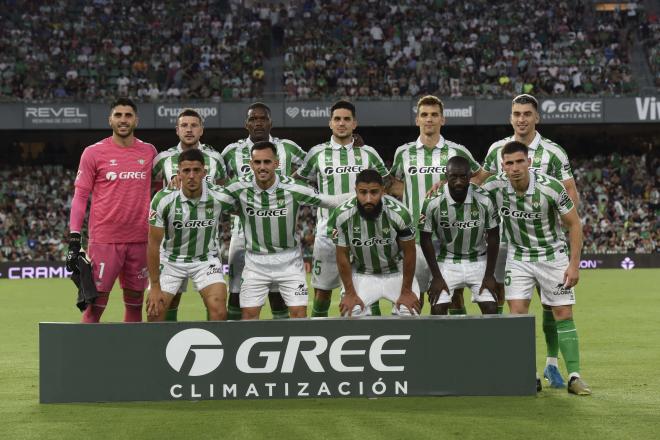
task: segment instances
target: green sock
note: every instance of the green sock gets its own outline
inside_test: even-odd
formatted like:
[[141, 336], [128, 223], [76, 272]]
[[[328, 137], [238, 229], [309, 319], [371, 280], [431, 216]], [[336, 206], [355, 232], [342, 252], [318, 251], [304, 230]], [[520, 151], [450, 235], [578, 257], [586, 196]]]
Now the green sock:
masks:
[[376, 302], [371, 305], [371, 315], [374, 316], [381, 316], [381, 311], [379, 303], [380, 302]]
[[288, 307], [282, 310], [271, 310], [273, 318], [274, 319], [288, 319], [289, 317]]
[[497, 314], [502, 315], [504, 310], [504, 306], [502, 305], [498, 305], [497, 308]]
[[559, 351], [559, 340], [557, 332], [557, 324], [554, 318], [552, 310], [545, 310], [544, 308], [543, 313], [542, 326], [545, 338], [547, 350], [547, 357], [552, 357], [557, 358]]
[[176, 308], [174, 309], [169, 309], [166, 313], [165, 317], [165, 321], [176, 322], [177, 320], [178, 309]]
[[580, 372], [579, 345], [577, 331], [573, 319], [569, 319], [567, 320], [561, 320], [556, 322], [556, 326], [558, 338], [558, 344], [565, 362], [566, 368], [569, 374]]
[[237, 307], [233, 305], [229, 304], [228, 306], [228, 310], [227, 319], [230, 320], [241, 320], [242, 313], [240, 307]]
[[328, 311], [330, 307], [331, 300], [323, 300], [316, 298], [314, 298], [312, 310], [312, 317], [328, 317]]
[[451, 315], [464, 315], [466, 314], [466, 310], [465, 307], [460, 307], [462, 308], [449, 308], [448, 312], [450, 316]]

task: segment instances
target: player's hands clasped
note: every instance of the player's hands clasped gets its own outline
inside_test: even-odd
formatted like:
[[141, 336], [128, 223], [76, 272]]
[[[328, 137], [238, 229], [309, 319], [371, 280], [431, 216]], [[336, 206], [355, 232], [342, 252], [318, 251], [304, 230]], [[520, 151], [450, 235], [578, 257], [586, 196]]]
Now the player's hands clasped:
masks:
[[398, 310], [403, 311], [400, 309], [407, 308], [412, 315], [419, 315], [421, 311], [421, 305], [419, 300], [416, 294], [410, 289], [406, 287], [402, 287], [400, 295], [395, 305]]
[[434, 277], [431, 282], [428, 292], [429, 302], [431, 306], [435, 306], [437, 303], [443, 291], [449, 293], [449, 289], [446, 283], [443, 278], [438, 278]]
[[78, 258], [81, 248], [81, 234], [79, 233], [71, 232], [69, 238], [69, 243], [67, 252], [66, 257], [66, 267], [68, 271], [75, 273], [79, 273], [78, 262]]

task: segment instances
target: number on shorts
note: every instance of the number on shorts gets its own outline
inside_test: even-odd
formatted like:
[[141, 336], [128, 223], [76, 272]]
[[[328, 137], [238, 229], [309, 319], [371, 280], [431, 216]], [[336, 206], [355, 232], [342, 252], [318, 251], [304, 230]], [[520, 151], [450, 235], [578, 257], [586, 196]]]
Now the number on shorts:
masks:
[[321, 267], [320, 260], [315, 260], [314, 263], [313, 268], [314, 274], [318, 276], [319, 275], [321, 274]]
[[511, 275], [510, 277], [511, 270], [506, 270], [505, 273], [504, 282], [505, 286], [510, 286], [511, 284]]
[[98, 278], [101, 279], [102, 279], [104, 270], [105, 264], [106, 263], [103, 262], [99, 263], [99, 267], [100, 266]]

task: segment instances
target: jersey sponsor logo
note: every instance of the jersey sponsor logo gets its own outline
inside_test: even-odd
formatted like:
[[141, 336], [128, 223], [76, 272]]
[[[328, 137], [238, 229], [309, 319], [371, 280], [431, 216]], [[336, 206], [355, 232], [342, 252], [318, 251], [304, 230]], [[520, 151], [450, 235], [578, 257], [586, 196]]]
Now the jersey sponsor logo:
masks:
[[144, 172], [135, 172], [131, 171], [131, 172], [126, 171], [118, 173], [111, 171], [105, 175], [107, 181], [114, 181], [118, 179], [121, 180], [147, 180], [147, 172], [143, 171]]
[[501, 215], [513, 218], [527, 220], [536, 220], [542, 218], [542, 212], [530, 212], [514, 210], [510, 210], [509, 208], [503, 207], [499, 209]]
[[248, 216], [265, 217], [282, 217], [288, 215], [288, 208], [270, 209], [256, 209], [252, 207], [246, 207], [246, 213]]
[[445, 174], [446, 170], [446, 166], [423, 166], [419, 167], [415, 166], [409, 166], [407, 171], [409, 175], [426, 174]]
[[215, 219], [208, 219], [206, 220], [186, 220], [188, 221], [177, 220], [173, 221], [173, 227], [176, 229], [183, 229], [202, 228], [206, 228], [215, 225], [216, 221]]
[[363, 170], [363, 165], [348, 165], [346, 166], [339, 166], [331, 167], [333, 166], [328, 166], [324, 168], [324, 174], [328, 175], [339, 174], [343, 174], [358, 173]]
[[440, 221], [439, 224], [441, 228], [446, 229], [450, 228], [467, 229], [475, 228], [481, 225], [481, 220], [471, 220], [469, 221], [455, 221], [451, 222], [447, 221]]
[[371, 238], [364, 240], [357, 238], [353, 238], [351, 241], [351, 245], [357, 247], [368, 247], [376, 245], [390, 245], [394, 243], [394, 240], [390, 238], [372, 237]]

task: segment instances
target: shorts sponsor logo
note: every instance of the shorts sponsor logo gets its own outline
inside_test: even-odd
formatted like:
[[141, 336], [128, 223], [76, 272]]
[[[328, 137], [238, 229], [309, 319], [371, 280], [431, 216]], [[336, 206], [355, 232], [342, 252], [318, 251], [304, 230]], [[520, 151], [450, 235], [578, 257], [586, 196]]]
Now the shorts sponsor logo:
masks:
[[390, 245], [394, 243], [394, 240], [390, 238], [373, 237], [368, 239], [364, 240], [358, 238], [354, 238], [350, 241], [352, 246], [361, 247], [368, 247], [376, 245]]
[[216, 221], [215, 219], [208, 219], [206, 220], [186, 220], [188, 221], [177, 220], [173, 221], [173, 227], [176, 229], [183, 229], [202, 228], [206, 228], [215, 225]]
[[407, 171], [409, 175], [426, 174], [445, 174], [446, 170], [446, 166], [423, 166], [419, 167], [415, 166], [410, 166]]
[[246, 215], [254, 217], [282, 217], [288, 215], [288, 208], [270, 209], [256, 209], [252, 207], [246, 207]]
[[468, 221], [455, 221], [451, 222], [447, 221], [440, 221], [439, 223], [441, 228], [447, 229], [449, 228], [468, 229], [475, 228], [480, 226], [481, 222], [480, 220], [472, 220]]
[[166, 349], [166, 357], [169, 364], [176, 372], [184, 374], [188, 376], [202, 376], [212, 372], [218, 368], [222, 361], [224, 353], [220, 339], [212, 333], [206, 330], [193, 328], [181, 331], [172, 337], [168, 343]]
[[509, 208], [503, 207], [499, 209], [501, 216], [504, 216], [518, 219], [531, 220], [542, 219], [542, 212], [530, 212], [514, 210], [510, 210]]
[[214, 264], [210, 264], [207, 269], [206, 275], [209, 276], [215, 274], [224, 274], [222, 266], [217, 266]]
[[326, 175], [341, 174], [358, 173], [363, 170], [363, 165], [350, 165], [348, 166], [341, 166], [333, 167], [329, 166], [324, 168], [324, 172]]
[[558, 283], [552, 291], [551, 290], [552, 295], [557, 296], [561, 296], [568, 295], [571, 300], [574, 299], [574, 293], [572, 288], [566, 288], [563, 283]]
[[147, 180], [147, 171], [141, 172], [130, 172], [126, 171], [118, 173], [111, 171], [105, 174], [106, 180], [111, 181], [118, 180], [116, 179], [123, 180]]
[[308, 291], [306, 285], [303, 283], [302, 283], [298, 285], [294, 292], [294, 296], [308, 296]]

